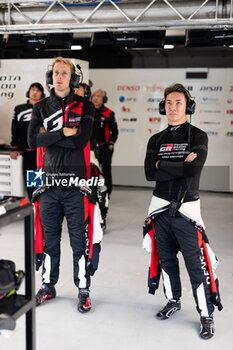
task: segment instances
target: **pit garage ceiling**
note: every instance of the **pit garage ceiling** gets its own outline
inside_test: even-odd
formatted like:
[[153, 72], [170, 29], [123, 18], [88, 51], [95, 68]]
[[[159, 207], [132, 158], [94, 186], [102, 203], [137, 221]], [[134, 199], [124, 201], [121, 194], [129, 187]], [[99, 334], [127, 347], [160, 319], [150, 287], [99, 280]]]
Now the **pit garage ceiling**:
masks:
[[149, 30], [173, 30], [196, 29], [229, 29], [233, 28], [233, 0], [157, 0], [147, 1], [127, 0], [89, 1], [42, 1], [12, 0], [6, 1], [0, 0], [0, 34], [32, 34], [45, 33], [76, 33], [80, 35], [88, 33], [110, 31], [119, 31], [124, 32]]

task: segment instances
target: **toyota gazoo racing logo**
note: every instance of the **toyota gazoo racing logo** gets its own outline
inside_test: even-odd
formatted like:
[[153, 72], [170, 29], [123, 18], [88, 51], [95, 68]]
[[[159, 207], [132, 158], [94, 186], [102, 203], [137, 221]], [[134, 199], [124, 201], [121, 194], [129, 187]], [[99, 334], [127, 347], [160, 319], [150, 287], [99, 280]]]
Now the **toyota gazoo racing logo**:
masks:
[[173, 144], [162, 144], [160, 148], [160, 152], [165, 152], [163, 151], [171, 152], [173, 149]]
[[180, 144], [163, 144], [160, 146], [160, 150], [158, 151], [163, 152], [185, 152], [185, 154], [188, 148], [188, 143], [182, 143]]

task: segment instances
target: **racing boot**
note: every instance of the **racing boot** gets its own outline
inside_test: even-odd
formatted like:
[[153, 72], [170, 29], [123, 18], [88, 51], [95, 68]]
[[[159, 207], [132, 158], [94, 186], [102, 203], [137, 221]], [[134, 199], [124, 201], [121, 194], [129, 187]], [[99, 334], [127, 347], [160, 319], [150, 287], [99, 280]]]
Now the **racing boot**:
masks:
[[200, 331], [200, 337], [204, 339], [209, 339], [213, 337], [214, 333], [214, 322], [212, 314], [211, 316], [205, 317], [201, 317], [200, 322], [201, 320]]
[[181, 309], [181, 305], [180, 300], [176, 300], [170, 299], [164, 308], [159, 311], [156, 315], [157, 318], [162, 320], [170, 318], [175, 312], [180, 310]]
[[49, 284], [43, 283], [41, 287], [36, 296], [36, 306], [38, 306], [45, 302], [45, 301], [53, 299], [56, 297], [56, 292], [55, 288], [53, 284]]
[[77, 307], [79, 312], [84, 313], [85, 313], [91, 310], [91, 301], [89, 295], [89, 290], [84, 288], [80, 288], [79, 291], [78, 299], [78, 303]]

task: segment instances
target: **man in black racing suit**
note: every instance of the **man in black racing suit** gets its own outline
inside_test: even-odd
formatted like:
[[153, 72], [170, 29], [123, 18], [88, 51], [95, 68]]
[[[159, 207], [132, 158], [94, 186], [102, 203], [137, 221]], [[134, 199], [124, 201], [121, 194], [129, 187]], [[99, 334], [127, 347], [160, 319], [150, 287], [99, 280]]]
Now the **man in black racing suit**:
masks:
[[199, 182], [201, 172], [207, 156], [208, 139], [206, 133], [188, 123], [186, 116], [187, 112], [194, 113], [195, 103], [191, 98], [189, 92], [180, 84], [176, 84], [165, 89], [164, 99], [160, 104], [160, 112], [168, 117], [168, 127], [161, 132], [152, 136], [148, 143], [145, 161], [145, 173], [148, 181], [157, 181], [154, 191], [148, 214], [154, 212], [154, 233], [157, 246], [158, 256], [163, 278], [165, 295], [168, 300], [167, 304], [156, 316], [160, 319], [166, 319], [181, 308], [180, 300], [181, 294], [181, 286], [177, 256], [178, 250], [182, 252], [191, 282], [197, 309], [201, 317], [200, 337], [207, 339], [213, 336], [214, 332], [213, 315], [214, 308], [211, 290], [209, 273], [206, 266], [202, 245], [202, 236], [197, 227], [205, 227], [200, 215]]
[[[86, 179], [90, 178], [90, 147], [89, 143], [94, 117], [94, 104], [75, 94], [72, 87], [77, 79], [72, 61], [59, 56], [54, 62], [50, 73], [53, 86], [50, 97], [46, 98], [35, 105], [29, 127], [28, 139], [30, 147], [45, 147], [43, 170], [49, 184], [52, 179], [57, 182], [49, 187], [40, 197], [40, 216], [44, 237], [44, 256], [42, 280], [43, 284], [36, 297], [37, 306], [48, 300], [56, 297], [55, 285], [59, 278], [60, 247], [61, 233], [63, 217], [66, 217], [73, 255], [74, 283], [79, 288], [78, 311], [85, 313], [91, 309], [91, 304], [89, 296], [90, 276], [89, 270], [92, 269], [87, 251], [88, 247], [87, 227], [88, 211], [86, 199], [76, 186], [66, 182], [71, 178]], [[98, 244], [97, 250], [91, 248], [96, 255], [100, 249]], [[93, 236], [91, 244], [97, 243]]]

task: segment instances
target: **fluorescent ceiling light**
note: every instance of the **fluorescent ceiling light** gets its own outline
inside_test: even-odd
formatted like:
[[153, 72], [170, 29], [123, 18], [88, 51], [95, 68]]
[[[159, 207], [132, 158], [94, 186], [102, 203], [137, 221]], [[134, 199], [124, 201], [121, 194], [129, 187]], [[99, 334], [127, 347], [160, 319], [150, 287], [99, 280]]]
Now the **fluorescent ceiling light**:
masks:
[[230, 45], [227, 47], [232, 48], [233, 48], [233, 45]]
[[164, 49], [173, 49], [174, 47], [174, 45], [170, 44], [165, 44], [164, 47]]
[[71, 48], [71, 50], [82, 50], [82, 46], [80, 45], [72, 45]]

